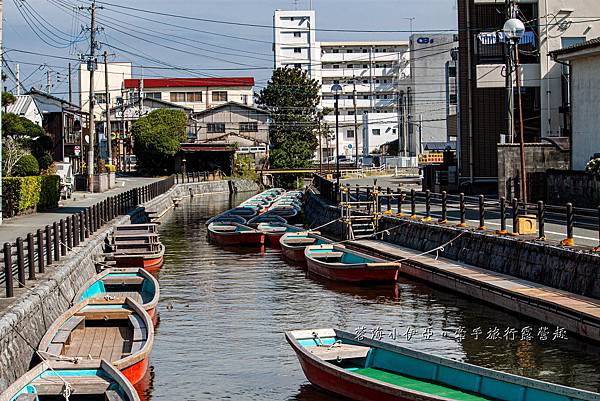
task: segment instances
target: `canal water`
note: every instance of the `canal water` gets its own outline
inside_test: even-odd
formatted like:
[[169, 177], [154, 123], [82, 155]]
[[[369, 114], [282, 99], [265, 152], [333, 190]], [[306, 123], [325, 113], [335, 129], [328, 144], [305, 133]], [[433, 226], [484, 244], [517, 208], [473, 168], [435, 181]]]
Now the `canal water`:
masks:
[[310, 277], [300, 268], [286, 262], [277, 250], [225, 248], [207, 243], [205, 220], [242, 200], [222, 195], [208, 195], [194, 198], [173, 211], [160, 226], [161, 238], [166, 246], [165, 264], [159, 274], [161, 289], [160, 320], [151, 357], [151, 376], [145, 399], [157, 401], [225, 400], [274, 400], [325, 401], [338, 399], [311, 386], [305, 378], [295, 355], [284, 339], [283, 332], [290, 329], [334, 327], [369, 337], [380, 337], [384, 340], [442, 356], [504, 371], [594, 391], [600, 391], [600, 348], [564, 334], [559, 330], [520, 318], [488, 305], [405, 278], [397, 285], [361, 287], [337, 284]]

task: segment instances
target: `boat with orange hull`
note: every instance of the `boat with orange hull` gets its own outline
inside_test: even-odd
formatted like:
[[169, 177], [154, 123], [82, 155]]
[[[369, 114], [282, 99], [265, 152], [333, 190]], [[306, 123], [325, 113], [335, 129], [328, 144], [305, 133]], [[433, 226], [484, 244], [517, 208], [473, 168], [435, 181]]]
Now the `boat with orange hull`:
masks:
[[160, 296], [159, 284], [156, 278], [143, 268], [108, 268], [91, 278], [84, 284], [79, 292], [74, 298], [75, 302], [79, 302], [89, 298], [104, 299], [108, 298], [117, 302], [124, 302], [126, 297], [132, 298], [141, 305], [151, 318], [155, 327], [158, 320], [158, 314], [156, 309]]
[[58, 318], [50, 327], [40, 342], [39, 349], [47, 359], [106, 359], [126, 377], [132, 384], [136, 384], [144, 377], [149, 365], [149, 356], [154, 342], [154, 327], [150, 317], [140, 304], [127, 297], [124, 302], [115, 302], [115, 300], [88, 298], [74, 306]]
[[264, 245], [265, 239], [264, 233], [256, 229], [237, 223], [217, 223], [210, 223], [207, 229], [209, 241], [222, 245], [233, 245], [256, 246], [260, 246]]
[[0, 401], [42, 401], [71, 399], [80, 400], [141, 401], [132, 384], [116, 369], [107, 360], [92, 360], [86, 359], [75, 362], [65, 361], [53, 361], [45, 360], [27, 372], [0, 394]]
[[286, 331], [285, 338], [296, 353], [306, 377], [315, 386], [348, 399], [360, 401], [445, 401], [458, 400], [481, 401], [570, 401], [581, 400], [600, 401], [600, 394], [532, 379], [481, 367], [458, 361], [437, 356], [381, 341], [364, 338], [336, 329]]
[[165, 248], [163, 243], [126, 245], [121, 243], [112, 245], [111, 248], [112, 252], [106, 256], [106, 260], [110, 260], [114, 261], [116, 267], [140, 267], [152, 272], [161, 268], [163, 264]]
[[306, 260], [304, 252], [307, 246], [325, 244], [331, 243], [331, 241], [324, 237], [322, 237], [318, 231], [302, 231], [298, 232], [293, 232], [285, 233], [279, 240], [283, 256], [293, 262], [305, 264]]
[[398, 271], [400, 264], [373, 257], [362, 253], [350, 250], [341, 245], [335, 244], [323, 244], [307, 246], [304, 251], [307, 264], [307, 268], [309, 272], [326, 278], [332, 280], [346, 282], [377, 282], [396, 281]]

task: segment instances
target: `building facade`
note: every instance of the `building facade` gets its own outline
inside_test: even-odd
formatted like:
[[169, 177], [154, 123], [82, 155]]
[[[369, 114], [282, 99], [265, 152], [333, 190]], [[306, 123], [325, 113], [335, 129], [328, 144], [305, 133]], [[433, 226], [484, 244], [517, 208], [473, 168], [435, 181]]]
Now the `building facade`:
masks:
[[141, 92], [143, 97], [156, 99], [176, 104], [191, 109], [196, 113], [232, 101], [247, 105], [253, 105], [253, 95], [254, 77], [232, 77], [230, 78], [163, 78], [125, 79], [124, 84], [125, 89], [131, 91], [136, 98]]
[[[104, 113], [106, 112], [108, 102], [108, 109], [114, 107], [119, 103], [122, 93], [123, 82], [132, 78], [132, 64], [129, 62], [115, 62], [107, 63], [108, 70], [108, 74], [105, 74], [105, 64], [98, 62], [97, 69], [94, 74], [95, 101], [94, 114], [96, 121], [102, 121]], [[82, 63], [79, 68], [79, 78], [80, 104], [81, 109], [85, 111], [89, 111], [89, 99], [90, 79], [89, 72], [86, 64]], [[107, 102], [105, 91], [106, 84], [106, 75], [108, 75], [108, 82], [109, 98]]]
[[517, 0], [514, 15], [509, 1], [499, 0], [458, 0], [459, 58], [458, 74], [459, 78], [459, 167], [460, 181], [465, 190], [497, 192], [498, 183], [498, 144], [519, 142], [516, 133], [520, 132], [515, 85], [514, 60], [507, 66], [510, 52], [502, 33], [503, 23], [513, 15], [525, 22], [526, 31], [519, 47], [521, 93], [523, 112], [523, 127], [525, 142], [536, 143], [545, 137], [570, 137], [571, 133], [568, 103], [568, 78], [564, 67], [550, 59], [551, 52], [599, 35], [600, 21], [586, 18], [598, 11], [598, 2], [593, 0]]

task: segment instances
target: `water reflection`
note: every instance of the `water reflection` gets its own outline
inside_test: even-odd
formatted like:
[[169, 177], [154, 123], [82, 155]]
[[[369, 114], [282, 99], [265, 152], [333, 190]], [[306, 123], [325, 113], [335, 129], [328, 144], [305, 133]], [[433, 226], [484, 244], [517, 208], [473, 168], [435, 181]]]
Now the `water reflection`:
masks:
[[[497, 326], [499, 332], [511, 327], [518, 332], [527, 325], [537, 329], [538, 324], [463, 297], [404, 278], [397, 285], [371, 287], [346, 285], [307, 276], [305, 271], [286, 262], [279, 251], [254, 249], [224, 248], [206, 243], [205, 220], [239, 201], [225, 196], [215, 195], [195, 198], [176, 209], [161, 225], [161, 237], [166, 246], [165, 264], [159, 275], [161, 286], [160, 321], [151, 358], [153, 379], [145, 400], [266, 400], [327, 401], [337, 399], [309, 385], [292, 350], [285, 341], [282, 331], [299, 328], [338, 327], [352, 332], [363, 326], [369, 336], [372, 329], [379, 327], [383, 339], [432, 353], [506, 371], [596, 391], [600, 388], [600, 368], [597, 363], [600, 352], [597, 346], [573, 339], [566, 341], [507, 341], [502, 336], [496, 340], [485, 340], [488, 330]], [[471, 334], [478, 328], [483, 332], [477, 340]]]

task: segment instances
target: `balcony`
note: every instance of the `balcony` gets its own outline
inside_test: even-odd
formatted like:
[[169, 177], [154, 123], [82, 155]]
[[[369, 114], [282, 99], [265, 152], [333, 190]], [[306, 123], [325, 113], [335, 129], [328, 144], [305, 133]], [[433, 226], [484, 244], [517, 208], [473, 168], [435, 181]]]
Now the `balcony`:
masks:
[[[504, 64], [482, 64], [477, 66], [477, 88], [506, 88], [506, 79], [503, 74], [504, 68]], [[521, 67], [521, 85], [527, 87], [540, 87], [540, 64], [523, 64]], [[513, 73], [513, 86], [516, 86], [516, 78]]]
[[389, 77], [391, 78], [394, 74], [394, 68], [374, 68], [370, 69], [360, 68], [322, 68], [322, 78], [333, 78], [346, 79], [355, 77], [362, 79], [369, 79], [371, 76], [376, 77]]
[[321, 60], [324, 63], [345, 63], [368, 64], [370, 60], [374, 63], [392, 63], [400, 61], [401, 53], [372, 53], [371, 57], [369, 57], [369, 53], [347, 53], [343, 52], [337, 53], [330, 53], [322, 53]]

